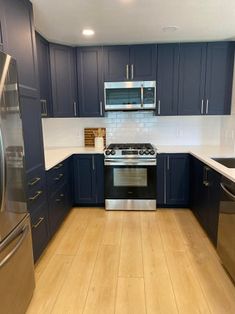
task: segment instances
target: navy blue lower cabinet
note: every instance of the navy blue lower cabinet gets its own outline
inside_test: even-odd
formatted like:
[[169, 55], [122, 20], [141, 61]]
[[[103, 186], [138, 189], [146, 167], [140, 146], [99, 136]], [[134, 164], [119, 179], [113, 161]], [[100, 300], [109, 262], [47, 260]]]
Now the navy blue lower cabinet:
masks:
[[221, 175], [200, 161], [193, 157], [191, 159], [191, 195], [190, 199], [191, 205], [191, 209], [201, 225], [204, 229], [214, 245], [216, 246], [217, 242], [218, 221], [219, 215], [220, 191], [220, 185]]
[[49, 231], [48, 210], [47, 202], [43, 202], [34, 212], [34, 213], [30, 215], [31, 219], [32, 237], [33, 248], [34, 262], [36, 262], [40, 256], [47, 245], [50, 237]]
[[163, 206], [164, 207], [172, 206], [173, 207], [187, 207], [189, 203], [189, 154], [161, 154], [157, 156], [157, 206], [159, 207]]
[[104, 203], [104, 174], [103, 155], [99, 154], [81, 154], [74, 156], [74, 198], [76, 204], [81, 204], [85, 205], [91, 204], [95, 205]]

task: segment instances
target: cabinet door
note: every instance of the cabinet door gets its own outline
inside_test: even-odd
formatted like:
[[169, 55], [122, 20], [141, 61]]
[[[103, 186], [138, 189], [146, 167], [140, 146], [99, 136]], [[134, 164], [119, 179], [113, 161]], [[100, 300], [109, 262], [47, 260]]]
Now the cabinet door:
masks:
[[96, 200], [97, 204], [104, 204], [104, 156], [100, 154], [96, 154], [98, 155], [95, 155], [95, 159], [96, 177]]
[[31, 216], [32, 237], [33, 248], [34, 262], [36, 262], [42, 253], [46, 246], [48, 242], [50, 237], [49, 232], [48, 211], [47, 202], [43, 202], [38, 208]]
[[41, 119], [41, 110], [39, 100], [34, 98], [22, 96], [20, 97], [21, 105], [21, 112], [23, 131], [24, 142], [25, 152], [25, 159], [26, 171], [29, 172], [37, 168], [44, 168], [44, 156], [43, 141]]
[[179, 78], [179, 96], [178, 115], [198, 115], [203, 114], [203, 103], [205, 83], [206, 52], [207, 45], [203, 43], [194, 43], [192, 44], [184, 44], [180, 45], [180, 55]]
[[38, 33], [36, 33], [36, 38], [37, 54], [38, 64], [39, 82], [40, 100], [41, 104], [42, 116], [46, 117], [51, 115], [51, 105], [52, 107], [51, 100], [52, 102], [51, 95], [51, 79], [50, 72], [49, 51], [49, 43]]
[[158, 154], [157, 157], [157, 198], [157, 207], [162, 207], [160, 206], [166, 205], [166, 178], [165, 167], [166, 155], [164, 154]]
[[99, 117], [103, 116], [103, 99], [104, 91], [102, 69], [102, 52], [101, 48], [97, 47], [93, 47], [89, 48], [77, 48], [77, 62], [78, 80], [79, 112], [79, 116], [86, 117]]
[[233, 79], [234, 48], [234, 44], [230, 42], [219, 42], [215, 43], [208, 43], [207, 56], [206, 79], [205, 106], [205, 114], [217, 115], [230, 114], [231, 106], [232, 83]]
[[178, 99], [178, 90], [179, 68], [179, 44], [163, 44], [158, 46], [158, 52], [157, 75], [157, 109], [156, 114], [165, 116], [168, 115], [177, 115]]
[[74, 157], [74, 174], [74, 191], [75, 203], [78, 204], [95, 204], [96, 202], [96, 187], [95, 164], [95, 156], [91, 154], [83, 154], [75, 156]]
[[5, 20], [4, 33], [4, 51], [14, 57], [17, 61], [18, 72], [19, 78], [19, 83], [21, 95], [36, 95], [38, 91], [37, 70], [36, 50], [35, 41], [35, 34], [33, 25], [32, 10], [32, 5], [30, 1], [24, 0], [21, 1], [17, 0], [3, 0], [3, 7]]
[[50, 44], [50, 60], [51, 70], [52, 88], [53, 110], [53, 117], [72, 117], [77, 116], [77, 107], [76, 74], [75, 49], [67, 46], [52, 44]]
[[157, 55], [156, 50], [157, 46], [155, 45], [132, 45], [134, 46], [130, 46], [130, 70], [129, 68], [130, 74], [130, 79], [135, 81], [140, 80], [144, 80], [148, 81], [152, 80], [156, 80], [156, 60]]
[[130, 79], [129, 58], [129, 46], [110, 46], [104, 48], [104, 63], [105, 77], [105, 81], [125, 81]]
[[167, 158], [166, 163], [166, 196], [168, 205], [176, 205], [187, 206], [189, 202], [189, 158], [188, 154], [168, 154], [166, 158]]

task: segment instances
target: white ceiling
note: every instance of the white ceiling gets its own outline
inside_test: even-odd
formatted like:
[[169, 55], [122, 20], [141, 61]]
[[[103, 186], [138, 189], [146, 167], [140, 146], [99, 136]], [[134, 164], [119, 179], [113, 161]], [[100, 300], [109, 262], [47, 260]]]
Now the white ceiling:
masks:
[[[34, 6], [34, 14], [36, 29], [49, 40], [60, 43], [75, 45], [118, 44], [136, 43], [194, 41], [235, 40], [235, 0], [31, 0]], [[85, 38], [82, 34], [82, 30], [88, 27], [94, 29], [95, 35], [89, 38]], [[174, 32], [166, 32], [161, 29], [166, 26], [179, 26], [178, 30]]]

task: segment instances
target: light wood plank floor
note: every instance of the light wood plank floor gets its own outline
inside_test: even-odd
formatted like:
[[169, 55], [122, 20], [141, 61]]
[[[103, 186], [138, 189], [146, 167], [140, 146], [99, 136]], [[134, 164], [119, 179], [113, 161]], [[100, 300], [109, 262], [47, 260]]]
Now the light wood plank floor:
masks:
[[214, 314], [235, 313], [235, 288], [221, 265], [215, 250], [193, 215], [189, 210], [167, 209], [161, 209], [154, 212], [107, 212], [103, 209], [97, 208], [74, 208], [50, 243], [48, 247], [36, 266], [36, 288], [30, 305], [27, 314], [47, 313], [62, 314], [113, 314], [152, 314], [165, 313], [169, 314], [178, 313], [190, 314], [195, 313], [209, 313]]

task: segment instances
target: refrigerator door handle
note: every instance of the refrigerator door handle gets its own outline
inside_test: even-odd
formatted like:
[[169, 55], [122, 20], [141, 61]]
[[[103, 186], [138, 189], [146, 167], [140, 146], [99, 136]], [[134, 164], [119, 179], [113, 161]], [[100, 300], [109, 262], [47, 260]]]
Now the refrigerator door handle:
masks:
[[0, 155], [1, 161], [1, 189], [2, 193], [1, 198], [1, 206], [0, 211], [3, 211], [4, 209], [5, 196], [6, 186], [6, 170], [5, 155], [5, 151], [2, 132], [1, 127], [0, 128], [0, 141], [1, 157]]
[[4, 266], [7, 262], [17, 251], [21, 245], [25, 238], [29, 230], [29, 228], [30, 227], [26, 226], [22, 228], [19, 233], [14, 236], [13, 239], [11, 239], [5, 243], [1, 249], [1, 251], [6, 247], [19, 236], [20, 236], [20, 238], [17, 243], [14, 247], [0, 262], [0, 268]]

